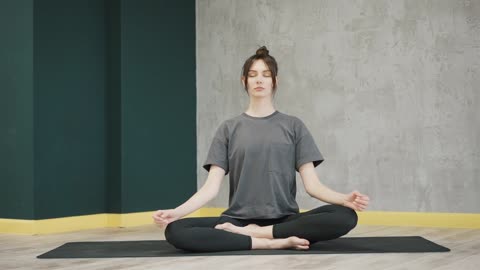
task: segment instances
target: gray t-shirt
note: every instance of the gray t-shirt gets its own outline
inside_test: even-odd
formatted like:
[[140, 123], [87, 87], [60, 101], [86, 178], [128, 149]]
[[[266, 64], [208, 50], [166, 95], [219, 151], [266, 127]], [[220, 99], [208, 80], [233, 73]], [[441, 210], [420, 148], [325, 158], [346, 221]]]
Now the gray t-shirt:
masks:
[[268, 219], [281, 217], [299, 212], [299, 208], [295, 200], [296, 194], [296, 173], [303, 164], [310, 162], [317, 166], [324, 160], [311, 134], [305, 125], [299, 118], [276, 111], [266, 117], [254, 117], [245, 113], [230, 119], [223, 121], [216, 132], [203, 166], [208, 172], [212, 163], [223, 168], [226, 174], [230, 173], [229, 208], [221, 215], [242, 219]]

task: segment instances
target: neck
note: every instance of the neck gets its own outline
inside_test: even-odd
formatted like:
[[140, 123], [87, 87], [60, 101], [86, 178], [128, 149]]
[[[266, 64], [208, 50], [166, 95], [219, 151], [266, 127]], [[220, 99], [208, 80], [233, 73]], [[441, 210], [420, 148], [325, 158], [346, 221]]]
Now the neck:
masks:
[[257, 117], [262, 117], [267, 116], [275, 112], [275, 109], [272, 103], [271, 99], [267, 98], [256, 99], [251, 97], [250, 100], [249, 106], [246, 112], [249, 115]]

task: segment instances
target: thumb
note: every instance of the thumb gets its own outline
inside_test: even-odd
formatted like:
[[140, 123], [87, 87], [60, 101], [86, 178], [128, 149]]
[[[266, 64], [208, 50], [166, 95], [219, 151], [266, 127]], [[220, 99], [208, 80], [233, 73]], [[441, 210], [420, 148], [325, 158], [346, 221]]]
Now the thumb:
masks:
[[361, 196], [361, 193], [356, 190], [352, 192], [353, 194], [357, 196]]
[[158, 212], [157, 213], [157, 217], [162, 218], [165, 216], [165, 212], [164, 211], [160, 211]]
[[171, 213], [167, 212], [163, 212], [162, 215], [162, 217], [167, 218], [171, 217]]

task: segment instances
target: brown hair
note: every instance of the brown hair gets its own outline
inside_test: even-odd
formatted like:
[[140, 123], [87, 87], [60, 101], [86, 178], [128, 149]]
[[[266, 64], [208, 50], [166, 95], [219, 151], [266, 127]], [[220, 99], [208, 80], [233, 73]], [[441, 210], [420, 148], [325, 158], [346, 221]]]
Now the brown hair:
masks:
[[242, 69], [242, 75], [245, 79], [245, 89], [248, 94], [248, 72], [253, 64], [257, 60], [263, 60], [269, 69], [271, 73], [273, 86], [272, 87], [272, 91], [274, 95], [277, 87], [276, 77], [278, 73], [278, 66], [276, 61], [274, 57], [270, 55], [268, 50], [264, 45], [257, 50], [255, 54], [248, 58], [245, 62]]

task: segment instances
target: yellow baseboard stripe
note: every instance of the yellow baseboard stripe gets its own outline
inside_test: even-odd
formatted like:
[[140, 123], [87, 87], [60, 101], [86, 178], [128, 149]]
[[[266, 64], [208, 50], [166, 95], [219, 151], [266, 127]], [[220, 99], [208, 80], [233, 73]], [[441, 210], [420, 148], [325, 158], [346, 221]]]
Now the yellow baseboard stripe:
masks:
[[[153, 211], [145, 212], [121, 214], [99, 214], [38, 220], [0, 219], [0, 233], [28, 234], [28, 235], [57, 233], [109, 227], [130, 227], [153, 224], [151, 216]], [[417, 212], [396, 212], [374, 211], [366, 211], [362, 212], [357, 212], [359, 219], [358, 224], [363, 225], [406, 226], [429, 227], [464, 228], [480, 229], [480, 214], [468, 213], [439, 213]], [[226, 208], [202, 208], [185, 217], [198, 217], [219, 216]], [[308, 210], [300, 210], [303, 212]]]

